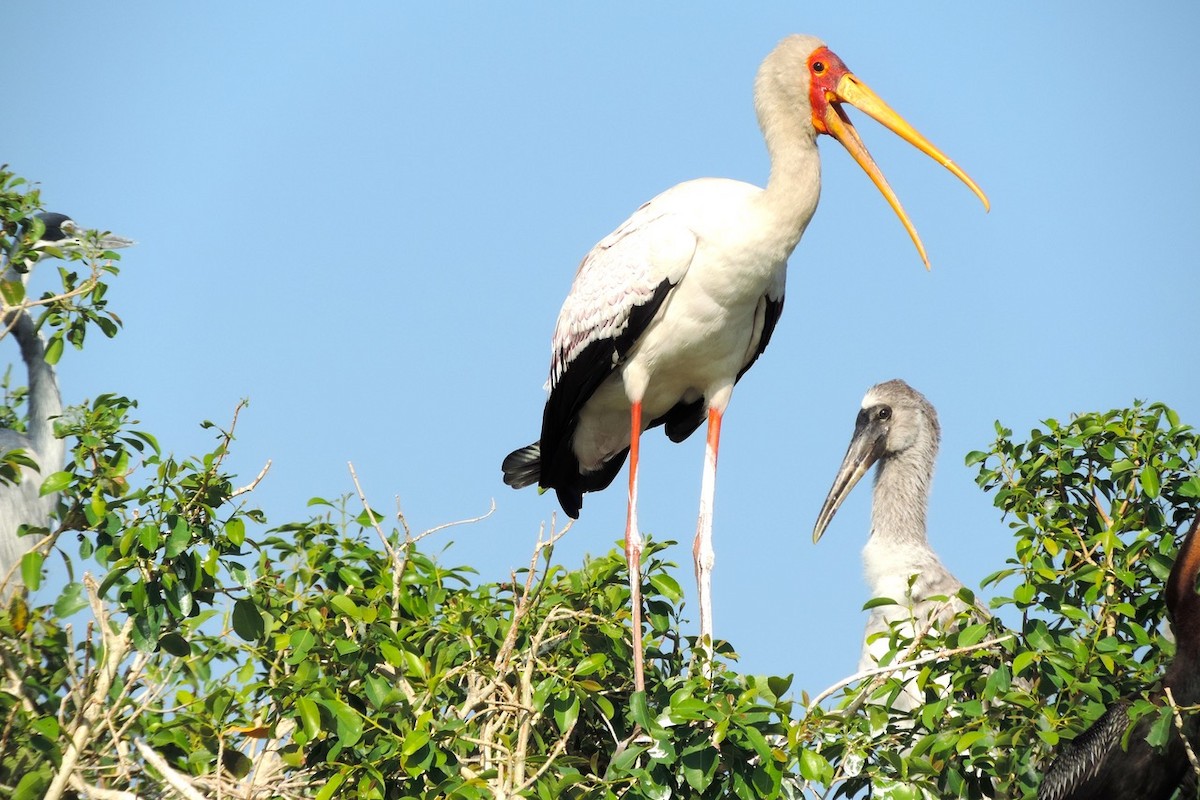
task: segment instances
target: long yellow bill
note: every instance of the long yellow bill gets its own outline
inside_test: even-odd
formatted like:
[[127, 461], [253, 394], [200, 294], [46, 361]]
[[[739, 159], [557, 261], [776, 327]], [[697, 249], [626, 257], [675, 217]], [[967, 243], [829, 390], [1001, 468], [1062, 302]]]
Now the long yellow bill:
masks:
[[986, 211], [991, 209], [988, 198], [973, 180], [947, 156], [932, 144], [854, 75], [847, 72], [839, 79], [835, 90], [826, 92], [827, 104], [822, 118], [828, 133], [839, 141], [867, 174], [884, 196], [907, 230], [928, 271], [930, 263], [924, 246], [913, 224], [904, 210], [899, 200], [865, 146], [860, 136], [839, 104], [844, 101], [859, 109], [938, 162], [966, 184], [983, 203]]

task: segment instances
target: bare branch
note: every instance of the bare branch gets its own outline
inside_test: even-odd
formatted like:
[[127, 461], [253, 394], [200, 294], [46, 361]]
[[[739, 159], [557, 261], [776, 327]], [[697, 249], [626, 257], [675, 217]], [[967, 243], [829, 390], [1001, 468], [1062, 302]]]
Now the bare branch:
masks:
[[102, 638], [104, 649], [104, 660], [97, 671], [92, 691], [83, 701], [81, 712], [74, 725], [58, 771], [46, 793], [45, 800], [58, 800], [62, 797], [82, 753], [89, 742], [93, 730], [97, 722], [108, 707], [107, 696], [118, 668], [130, 648], [133, 619], [127, 619], [118, 634], [113, 632], [106, 612], [98, 595], [98, 585], [91, 573], [85, 573], [83, 583]]
[[166, 759], [151, 748], [140, 739], [136, 739], [135, 745], [147, 763], [162, 775], [164, 781], [174, 790], [188, 800], [207, 800], [203, 795], [193, 787], [189, 777], [179, 772], [169, 765]]
[[272, 465], [272, 459], [268, 459], [262, 469], [254, 479], [248, 484], [233, 491], [230, 495], [230, 499], [253, 491], [264, 478], [268, 472]]
[[78, 775], [72, 774], [70, 781], [71, 788], [89, 800], [139, 800], [138, 795], [132, 792], [104, 788], [90, 785], [85, 782]]
[[395, 551], [383, 530], [380, 524], [380, 520], [370, 508], [361, 486], [352, 462], [347, 461], [347, 465], [358, 496], [362, 505], [388, 556], [394, 563], [396, 556]]

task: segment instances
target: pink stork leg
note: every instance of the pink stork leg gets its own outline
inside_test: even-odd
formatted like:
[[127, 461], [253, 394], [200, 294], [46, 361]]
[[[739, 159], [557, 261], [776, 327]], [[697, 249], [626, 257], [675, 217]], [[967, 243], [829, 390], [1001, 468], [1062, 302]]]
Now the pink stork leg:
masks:
[[635, 691], [644, 691], [644, 660], [642, 634], [642, 612], [640, 564], [643, 542], [637, 523], [637, 480], [639, 461], [639, 444], [641, 429], [642, 406], [640, 401], [631, 404], [631, 432], [629, 454], [629, 488], [625, 551], [628, 569], [632, 612]]
[[712, 542], [712, 525], [716, 470], [722, 413], [718, 408], [710, 407], [708, 411], [708, 423], [705, 456], [702, 479], [700, 507], [693, 551], [697, 584], [700, 615], [700, 643], [711, 659], [713, 638], [711, 591], [711, 573], [715, 558]]

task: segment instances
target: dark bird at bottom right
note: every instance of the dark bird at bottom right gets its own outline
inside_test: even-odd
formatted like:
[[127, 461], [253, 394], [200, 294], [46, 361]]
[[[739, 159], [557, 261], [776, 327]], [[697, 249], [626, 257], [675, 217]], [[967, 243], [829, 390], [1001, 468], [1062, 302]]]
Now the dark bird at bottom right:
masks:
[[[1145, 740], [1157, 715], [1152, 713], [1140, 718], [1128, 736], [1128, 748], [1122, 749], [1121, 740], [1129, 724], [1129, 701], [1123, 700], [1111, 706], [1089, 729], [1061, 747], [1045, 774], [1037, 800], [1097, 800], [1101, 798], [1139, 798], [1143, 800], [1167, 800], [1183, 789], [1182, 797], [1196, 797], [1196, 773], [1189, 761], [1184, 735], [1194, 751], [1200, 743], [1200, 715], [1182, 714], [1182, 733], [1174, 727], [1164, 748], [1155, 748]], [[1168, 688], [1179, 708], [1200, 704], [1200, 598], [1195, 589], [1200, 566], [1200, 516], [1193, 523], [1179, 551], [1165, 586], [1166, 605], [1176, 639], [1176, 654], [1150, 699], [1157, 703], [1165, 702]]]

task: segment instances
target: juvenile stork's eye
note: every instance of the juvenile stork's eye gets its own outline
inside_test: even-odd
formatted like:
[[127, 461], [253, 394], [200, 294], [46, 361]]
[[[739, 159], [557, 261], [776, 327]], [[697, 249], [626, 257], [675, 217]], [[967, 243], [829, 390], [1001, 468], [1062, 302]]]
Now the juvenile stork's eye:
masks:
[[892, 414], [892, 410], [886, 406], [879, 409], [877, 413], [877, 418], [881, 421], [885, 421], [891, 418]]
[[817, 61], [813, 63], [812, 68], [813, 72], [818, 75], [822, 74], [826, 70], [825, 64], [821, 61]]

